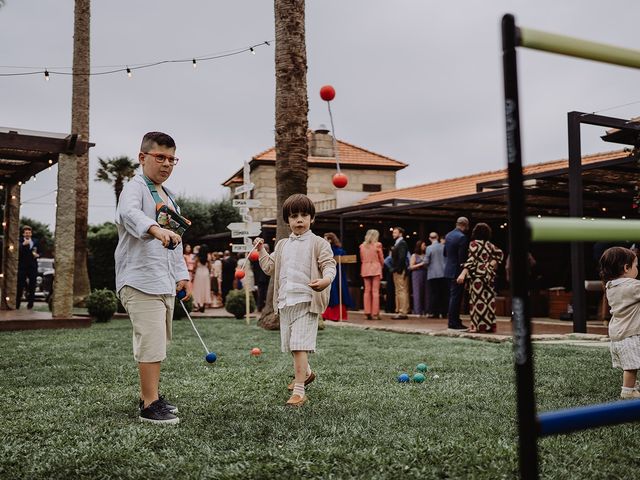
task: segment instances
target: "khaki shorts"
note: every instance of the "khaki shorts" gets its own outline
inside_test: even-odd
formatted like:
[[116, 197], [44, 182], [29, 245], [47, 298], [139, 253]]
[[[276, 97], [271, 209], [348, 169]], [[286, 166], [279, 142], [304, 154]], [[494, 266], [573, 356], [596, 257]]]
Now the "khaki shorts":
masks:
[[279, 310], [281, 341], [281, 352], [301, 351], [315, 352], [316, 348], [316, 342], [319, 314], [309, 312], [310, 302], [305, 302], [290, 306], [286, 306]]
[[129, 286], [125, 286], [119, 291], [118, 295], [130, 318], [133, 328], [133, 356], [136, 361], [142, 363], [151, 363], [163, 361], [166, 357], [167, 347], [172, 337], [172, 320], [174, 305], [174, 295], [159, 295], [147, 294]]
[[614, 368], [618, 368], [624, 370], [635, 370], [640, 369], [640, 335], [636, 335], [617, 341], [611, 341], [610, 346], [610, 350], [612, 358], [612, 363]]

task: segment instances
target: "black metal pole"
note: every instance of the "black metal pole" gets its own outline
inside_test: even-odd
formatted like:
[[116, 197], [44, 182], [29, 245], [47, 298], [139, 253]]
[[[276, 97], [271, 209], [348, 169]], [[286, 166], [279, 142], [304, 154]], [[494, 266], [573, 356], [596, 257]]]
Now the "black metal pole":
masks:
[[[568, 170], [569, 186], [569, 217], [583, 217], [583, 195], [581, 155], [581, 112], [568, 112], [568, 142], [569, 166]], [[584, 244], [580, 242], [571, 242], [570, 252], [572, 280], [573, 331], [577, 333], [586, 333], [586, 297], [584, 285], [585, 276], [584, 257]]]
[[519, 444], [519, 457], [520, 475], [522, 479], [538, 479], [536, 412], [534, 391], [533, 360], [531, 340], [531, 323], [528, 292], [528, 248], [529, 238], [526, 226], [520, 135], [516, 48], [518, 41], [514, 16], [507, 13], [502, 20], [503, 70], [504, 80], [506, 132], [509, 188], [509, 220], [512, 306], [512, 320], [517, 396], [517, 405]]

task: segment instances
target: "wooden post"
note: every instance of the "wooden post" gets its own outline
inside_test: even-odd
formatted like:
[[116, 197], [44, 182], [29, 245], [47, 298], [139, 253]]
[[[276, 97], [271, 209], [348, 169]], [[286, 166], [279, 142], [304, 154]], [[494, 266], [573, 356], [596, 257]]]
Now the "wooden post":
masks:
[[55, 234], [55, 263], [56, 273], [54, 279], [54, 286], [52, 308], [53, 317], [71, 317], [73, 308], [73, 297], [75, 250], [75, 225], [76, 197], [75, 193], [76, 185], [76, 155], [61, 154], [58, 163], [58, 181]]
[[338, 267], [338, 271], [337, 275], [339, 288], [339, 321], [342, 321], [342, 268], [342, 264], [348, 264], [357, 263], [357, 255], [338, 255], [333, 257], [335, 258]]
[[[246, 275], [245, 275], [243, 284], [245, 292], [246, 315], [246, 325], [250, 325], [250, 300], [249, 293], [248, 282], [246, 282]], [[245, 262], [249, 262], [249, 261], [248, 257], [245, 257]]]
[[12, 310], [16, 308], [17, 285], [17, 278], [19, 255], [19, 233], [20, 203], [21, 187], [16, 184], [9, 184], [5, 188], [4, 229], [3, 255], [2, 264], [2, 298], [0, 304], [0, 309], [5, 310]]

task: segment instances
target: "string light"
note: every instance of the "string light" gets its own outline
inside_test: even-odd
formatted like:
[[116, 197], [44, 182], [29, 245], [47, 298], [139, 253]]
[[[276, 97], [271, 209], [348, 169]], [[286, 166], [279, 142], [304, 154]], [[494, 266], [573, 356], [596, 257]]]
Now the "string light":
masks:
[[130, 68], [127, 65], [126, 72], [128, 77], [130, 78], [132, 77], [132, 73]]
[[[103, 71], [90, 71], [88, 74], [84, 73], [74, 73], [71, 67], [55, 67], [56, 71], [49, 71], [48, 69], [23, 72], [0, 73], [0, 77], [35, 75], [43, 74], [48, 82], [50, 76], [54, 74], [59, 75], [76, 75], [91, 76], [115, 74], [121, 72], [125, 72], [130, 76], [134, 70], [148, 68], [170, 63], [191, 63], [195, 69], [198, 61], [209, 61], [242, 54], [248, 52], [256, 55], [256, 48], [263, 46], [271, 46], [272, 41], [265, 41], [242, 48], [206, 55], [180, 59], [171, 59], [132, 65], [120, 65], [98, 66], [93, 69], [111, 69]], [[5, 66], [0, 66], [0, 68], [18, 68], [22, 69], [33, 68], [37, 69], [39, 67]]]

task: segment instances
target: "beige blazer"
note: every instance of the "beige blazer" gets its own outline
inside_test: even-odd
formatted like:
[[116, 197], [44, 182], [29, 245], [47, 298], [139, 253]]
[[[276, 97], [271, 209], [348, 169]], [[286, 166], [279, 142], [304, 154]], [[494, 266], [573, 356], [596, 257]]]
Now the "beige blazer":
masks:
[[[328, 277], [332, 282], [336, 274], [336, 263], [330, 245], [324, 238], [314, 235], [312, 240], [314, 243], [312, 251], [313, 255], [311, 277], [312, 280]], [[283, 238], [276, 245], [273, 253], [270, 255], [263, 249], [260, 250], [259, 264], [265, 274], [272, 276], [273, 288], [273, 306], [274, 312], [278, 312], [278, 303], [279, 281], [282, 249], [288, 238]], [[328, 306], [330, 293], [330, 286], [320, 292], [312, 291], [312, 299], [310, 308], [310, 312], [320, 314], [324, 312]]]

